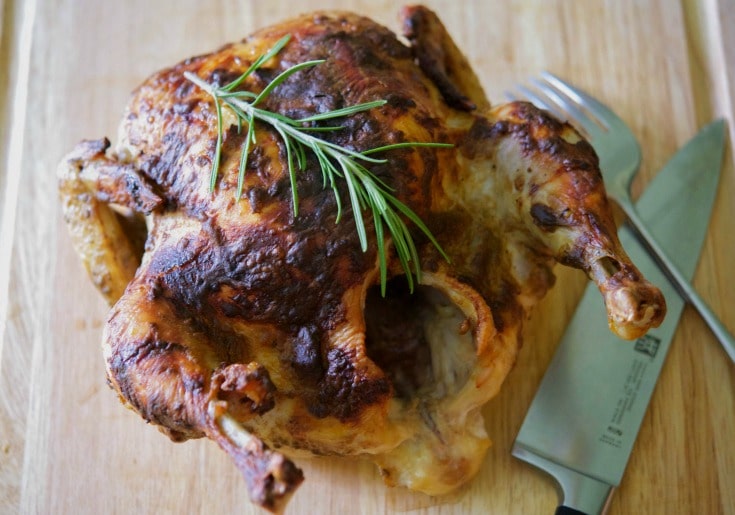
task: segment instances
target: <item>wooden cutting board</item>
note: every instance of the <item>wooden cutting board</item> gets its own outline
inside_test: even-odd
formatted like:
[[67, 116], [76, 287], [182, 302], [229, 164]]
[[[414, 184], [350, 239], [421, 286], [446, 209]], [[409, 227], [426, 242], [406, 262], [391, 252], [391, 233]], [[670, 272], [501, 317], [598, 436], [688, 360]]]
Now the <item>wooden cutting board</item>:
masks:
[[[99, 342], [106, 310], [73, 252], [57, 206], [55, 164], [81, 138], [115, 137], [117, 124], [130, 90], [153, 71], [246, 35], [254, 29], [306, 10], [339, 6], [367, 14], [397, 31], [397, 1], [198, 1], [0, 0], [0, 217], [0, 512], [41, 514], [118, 513], [259, 513], [248, 502], [242, 479], [227, 457], [210, 441], [174, 444], [120, 405], [106, 384]], [[640, 137], [645, 157], [635, 188], [639, 192], [678, 147], [714, 116], [726, 116], [732, 135], [735, 94], [735, 4], [732, 0], [514, 1], [435, 1], [430, 1], [473, 64], [492, 100], [503, 101], [503, 91], [545, 69], [571, 80], [613, 106]], [[735, 513], [735, 368], [694, 311], [686, 309], [619, 490], [615, 494], [609, 513]], [[372, 464], [331, 459], [301, 460], [307, 479], [292, 501], [288, 513], [551, 514], [557, 502], [553, 481], [510, 456], [511, 445], [547, 364], [585, 285], [581, 272], [558, 269], [558, 283], [526, 326], [524, 348], [501, 393], [484, 408], [487, 430], [495, 442], [477, 478], [453, 497], [437, 499], [384, 487]], [[731, 330], [735, 331], [735, 181], [731, 138], [712, 221], [694, 284]]]

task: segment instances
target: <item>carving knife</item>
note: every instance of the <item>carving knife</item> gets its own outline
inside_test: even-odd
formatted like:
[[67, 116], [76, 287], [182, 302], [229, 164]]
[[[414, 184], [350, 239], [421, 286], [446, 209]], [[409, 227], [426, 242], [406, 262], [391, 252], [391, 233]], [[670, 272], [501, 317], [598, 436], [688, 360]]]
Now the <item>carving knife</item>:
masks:
[[[619, 233], [622, 245], [644, 275], [661, 289], [667, 302], [667, 315], [661, 326], [635, 341], [622, 340], [609, 331], [602, 299], [593, 283], [588, 286], [544, 376], [514, 443], [512, 455], [551, 474], [559, 484], [562, 501], [555, 514], [601, 514], [605, 512], [614, 488], [619, 485], [635, 440], [685, 303], [630, 228], [623, 226]], [[707, 230], [718, 182], [724, 147], [725, 121], [719, 120], [706, 126], [675, 155], [656, 176], [636, 204], [639, 215], [682, 272], [691, 280]]]

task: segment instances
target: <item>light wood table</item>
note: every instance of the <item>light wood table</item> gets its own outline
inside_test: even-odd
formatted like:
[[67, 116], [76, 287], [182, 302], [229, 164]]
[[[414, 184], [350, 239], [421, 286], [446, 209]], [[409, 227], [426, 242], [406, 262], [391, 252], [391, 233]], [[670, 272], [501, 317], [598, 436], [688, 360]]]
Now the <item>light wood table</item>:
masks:
[[[226, 456], [210, 441], [174, 444], [120, 405], [106, 384], [99, 342], [106, 310], [71, 248], [57, 202], [55, 168], [61, 156], [82, 138], [115, 137], [117, 123], [130, 91], [151, 72], [248, 34], [254, 29], [306, 10], [340, 6], [364, 13], [398, 31], [397, 3], [383, 0], [263, 1], [234, 0], [196, 1], [0, 0], [0, 333], [0, 513], [78, 514], [119, 513], [258, 513], [249, 503], [241, 477]], [[735, 332], [735, 172], [732, 155], [735, 91], [735, 4], [732, 0], [498, 1], [430, 1], [473, 64], [492, 100], [503, 101], [503, 91], [545, 69], [572, 81], [614, 107], [632, 127], [643, 145], [644, 163], [634, 189], [638, 193], [667, 160], [698, 128], [718, 115], [729, 119], [730, 143], [708, 235], [694, 284], [730, 329]], [[686, 309], [621, 485], [616, 492], [609, 514], [735, 514], [735, 368], [695, 312]], [[500, 393], [485, 409], [487, 431], [495, 441], [477, 478], [450, 499], [436, 499], [384, 487], [373, 465], [328, 459], [301, 460], [307, 479], [292, 501], [288, 513], [551, 514], [557, 502], [553, 481], [510, 456], [511, 445], [547, 364], [585, 285], [583, 274], [558, 268], [558, 282], [525, 328], [525, 343], [517, 364]]]

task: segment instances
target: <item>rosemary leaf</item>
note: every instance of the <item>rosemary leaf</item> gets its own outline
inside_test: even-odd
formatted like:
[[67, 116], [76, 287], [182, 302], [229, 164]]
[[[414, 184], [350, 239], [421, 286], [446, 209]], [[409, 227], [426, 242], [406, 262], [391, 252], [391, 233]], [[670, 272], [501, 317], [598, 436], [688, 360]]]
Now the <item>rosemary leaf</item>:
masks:
[[212, 167], [210, 175], [210, 193], [215, 191], [217, 178], [221, 156], [223, 136], [222, 117], [222, 107], [216, 94], [213, 94], [214, 103], [215, 105], [217, 125], [217, 139], [214, 158], [212, 163]]
[[429, 229], [415, 212], [397, 198], [385, 192], [385, 198], [397, 209], [413, 222], [425, 235], [436, 248], [447, 262], [451, 262], [451, 260], [442, 248]]
[[244, 179], [246, 171], [249, 153], [251, 144], [255, 144], [255, 137], [254, 120], [251, 118], [247, 118], [248, 130], [243, 145], [240, 162], [238, 177], [236, 200], [240, 200], [242, 196], [244, 184]]
[[[239, 86], [243, 81], [255, 71], [261, 67], [261, 66], [279, 53], [291, 39], [291, 35], [289, 34], [282, 37], [267, 53], [262, 55], [252, 63], [250, 67], [241, 75], [236, 79], [226, 86], [222, 88], [224, 91], [228, 92]], [[249, 92], [240, 92], [253, 95], [253, 99], [256, 95]]]
[[352, 172], [344, 162], [345, 161], [340, 161], [347, 186], [353, 209], [353, 214], [360, 244], [363, 252], [367, 252], [367, 238], [366, 231], [362, 214], [362, 202], [358, 194]]
[[314, 60], [297, 64], [284, 71], [269, 83], [263, 90], [252, 102], [252, 106], [256, 105], [269, 95], [272, 91], [274, 89], [285, 81], [289, 77], [295, 73], [303, 69], [315, 66], [324, 62], [324, 60]]
[[341, 126], [306, 126], [299, 129], [306, 132], [330, 132], [339, 131], [345, 128]]
[[451, 144], [428, 142], [404, 142], [402, 143], [391, 144], [366, 150], [361, 153], [364, 155], [369, 155], [375, 153], [404, 148], [422, 148], [420, 147], [429, 148], [451, 148], [455, 145]]
[[257, 94], [247, 91], [226, 91], [224, 90], [217, 95], [221, 98], [238, 98], [253, 99], [257, 97]]
[[302, 171], [306, 170], [307, 158], [305, 148], [303, 144], [297, 142], [295, 145], [297, 152], [297, 161], [299, 166], [299, 170]]
[[327, 120], [342, 117], [348, 117], [361, 112], [370, 110], [384, 105], [388, 102], [384, 100], [380, 100], [376, 101], [368, 102], [323, 113], [299, 119], [298, 122], [305, 123]]
[[[384, 219], [391, 235], [396, 253], [403, 269], [406, 273], [406, 277], [410, 292], [413, 293], [414, 287], [414, 283], [410, 265], [410, 251], [406, 242], [406, 235], [404, 231], [405, 226], [394, 211], [389, 210], [384, 213]], [[410, 232], [408, 236], [410, 239]]]
[[384, 232], [382, 219], [378, 206], [374, 205], [372, 206], [374, 223], [376, 234], [376, 238], [379, 261], [379, 270], [381, 289], [381, 294], [384, 298], [386, 294], [387, 276], [387, 261], [384, 237]]
[[282, 127], [275, 126], [276, 129], [280, 135], [284, 143], [286, 149], [288, 170], [291, 184], [293, 209], [294, 216], [298, 216], [299, 201], [296, 183], [296, 172], [294, 167], [292, 149], [293, 142], [285, 134]]

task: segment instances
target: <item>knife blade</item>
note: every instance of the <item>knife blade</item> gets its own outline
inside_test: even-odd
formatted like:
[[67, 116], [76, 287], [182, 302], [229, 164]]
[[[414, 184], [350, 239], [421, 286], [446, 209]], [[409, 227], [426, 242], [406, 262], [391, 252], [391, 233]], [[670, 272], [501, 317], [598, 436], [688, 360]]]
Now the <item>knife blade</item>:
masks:
[[[544, 376], [514, 443], [512, 455], [551, 474], [560, 486], [562, 502], [556, 513], [596, 514], [605, 512], [614, 488], [619, 485], [649, 401], [685, 304], [677, 291], [629, 228], [623, 225], [619, 233], [621, 243], [643, 274], [661, 289], [667, 302], [667, 315], [662, 325], [633, 342], [620, 339], [609, 331], [601, 296], [593, 284], [588, 285]], [[639, 215], [679, 268], [689, 279], [693, 276], [706, 233], [717, 188], [724, 147], [725, 121], [720, 119], [707, 125], [672, 158], [656, 176], [636, 204]]]

